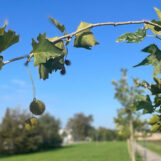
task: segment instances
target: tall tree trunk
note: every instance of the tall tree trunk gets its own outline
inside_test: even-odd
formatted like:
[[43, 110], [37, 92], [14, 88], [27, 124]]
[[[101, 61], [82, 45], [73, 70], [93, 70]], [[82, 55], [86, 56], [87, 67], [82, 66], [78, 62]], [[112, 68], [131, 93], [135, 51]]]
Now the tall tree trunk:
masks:
[[133, 122], [133, 117], [131, 113], [130, 115], [129, 119], [130, 118], [129, 122], [130, 126], [130, 141], [131, 149], [130, 147], [131, 151], [131, 161], [135, 161], [135, 144], [134, 135]]

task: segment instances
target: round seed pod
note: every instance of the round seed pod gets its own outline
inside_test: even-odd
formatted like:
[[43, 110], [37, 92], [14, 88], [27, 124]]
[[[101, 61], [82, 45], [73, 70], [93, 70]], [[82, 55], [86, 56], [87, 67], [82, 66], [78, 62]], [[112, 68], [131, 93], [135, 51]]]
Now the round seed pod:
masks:
[[45, 105], [42, 101], [34, 99], [31, 103], [30, 106], [30, 111], [35, 115], [41, 115], [45, 110]]
[[61, 75], [65, 75], [66, 73], [66, 71], [64, 67], [60, 72]]
[[67, 60], [66, 58], [65, 63], [67, 66], [70, 66], [71, 64], [70, 60]]
[[33, 117], [28, 119], [25, 121], [25, 129], [31, 131], [29, 130], [33, 130], [38, 126], [38, 122], [39, 123], [37, 118]]

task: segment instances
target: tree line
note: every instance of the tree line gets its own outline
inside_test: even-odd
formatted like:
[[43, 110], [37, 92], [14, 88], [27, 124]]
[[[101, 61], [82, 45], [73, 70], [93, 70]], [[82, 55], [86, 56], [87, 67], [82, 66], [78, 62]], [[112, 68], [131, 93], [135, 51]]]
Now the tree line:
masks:
[[[39, 121], [35, 128], [27, 130], [25, 127], [25, 121], [29, 118], [34, 118], [31, 114], [26, 111], [22, 110], [18, 108], [7, 108], [4, 116], [0, 125], [0, 154], [7, 154], [7, 155], [27, 153], [45, 150], [56, 148], [61, 148], [63, 140], [63, 135], [60, 135], [59, 131], [61, 128], [61, 121], [53, 116], [47, 113], [44, 114], [39, 117]], [[72, 134], [74, 141], [86, 141], [87, 136], [93, 141], [105, 141], [122, 140], [126, 139], [123, 137], [118, 135], [118, 131], [116, 130], [108, 129], [104, 127], [100, 127], [96, 128], [92, 125], [93, 120], [94, 120], [92, 115], [87, 116], [82, 113], [76, 113], [71, 119], [70, 117], [68, 121], [65, 128], [72, 130]]]

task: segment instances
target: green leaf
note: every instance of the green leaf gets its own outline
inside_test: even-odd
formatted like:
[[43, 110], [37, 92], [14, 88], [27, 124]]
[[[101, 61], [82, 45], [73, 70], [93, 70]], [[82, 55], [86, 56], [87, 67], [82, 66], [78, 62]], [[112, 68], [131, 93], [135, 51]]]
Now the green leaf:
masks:
[[[161, 35], [161, 29], [158, 27], [152, 25], [146, 24], [145, 23], [145, 28], [148, 29], [149, 29], [156, 35]], [[151, 22], [152, 22], [156, 24], [161, 25], [161, 21], [152, 20]]]
[[159, 86], [155, 85], [152, 84], [150, 90], [152, 94], [153, 95], [160, 94], [161, 93], [161, 89], [157, 87]]
[[[55, 46], [62, 50], [63, 50], [64, 55], [66, 56], [67, 54], [67, 52], [65, 48], [64, 44], [62, 40], [58, 41], [60, 42], [55, 43]], [[55, 37], [53, 38], [48, 38], [49, 41], [52, 42], [55, 40], [59, 38], [60, 37]]]
[[137, 95], [137, 97], [136, 106], [137, 110], [144, 109], [143, 112], [144, 113], [152, 113], [154, 110], [154, 108], [150, 99], [149, 95], [144, 95], [146, 96], [142, 95]]
[[160, 97], [157, 95], [156, 95], [154, 100], [155, 106], [156, 107], [160, 106], [161, 104], [161, 97]]
[[0, 35], [3, 35], [8, 22], [6, 20], [4, 26], [0, 28]]
[[126, 41], [126, 43], [138, 43], [142, 41], [146, 35], [146, 31], [144, 27], [143, 29], [138, 29], [137, 32], [129, 32], [124, 34], [119, 37], [117, 37], [119, 38], [115, 41], [118, 42]]
[[161, 125], [160, 123], [155, 123], [157, 124], [152, 125], [151, 130], [150, 128], [151, 132], [153, 132], [160, 131]]
[[149, 123], [150, 124], [152, 125], [158, 122], [159, 120], [160, 122], [160, 118], [159, 115], [152, 114], [154, 115], [150, 118]]
[[157, 14], [159, 19], [161, 20], [161, 12], [158, 8], [154, 8]]
[[43, 64], [39, 64], [39, 78], [44, 80], [47, 79], [48, 79], [49, 72], [50, 74], [51, 72], [50, 71], [46, 66], [47, 63], [41, 63]]
[[14, 31], [8, 30], [7, 32], [3, 31], [5, 32], [1, 35], [0, 36], [0, 52], [4, 51], [6, 49], [12, 45], [18, 42], [19, 40], [19, 35], [16, 35]]
[[[148, 89], [151, 91], [152, 95], [158, 95], [159, 94], [161, 93], [161, 78], [153, 77], [155, 78], [153, 78], [156, 83], [157, 84], [151, 84], [150, 88]], [[156, 97], [155, 99], [158, 99], [157, 96]], [[158, 105], [158, 100], [157, 101], [156, 105], [157, 103]]]
[[135, 67], [137, 67], [143, 65], [153, 65], [154, 67], [153, 72], [153, 76], [155, 76], [161, 73], [161, 50], [154, 44], [152, 44], [142, 50], [144, 52], [150, 53], [150, 55], [145, 58], [142, 62], [134, 66]]
[[49, 18], [54, 25], [62, 32], [66, 31], [65, 30], [65, 26], [60, 24], [58, 21], [51, 17], [49, 17]]
[[[88, 49], [91, 49], [91, 47], [97, 45], [95, 44], [99, 44], [95, 39], [93, 34], [90, 29], [87, 29], [83, 31], [78, 33], [79, 34], [76, 34], [74, 42], [74, 46], [76, 47], [80, 47]], [[91, 24], [85, 22], [81, 22], [76, 31], [78, 31], [82, 29], [91, 25]]]
[[156, 82], [158, 86], [160, 86], [161, 89], [161, 78], [155, 77], [153, 78], [155, 82]]
[[38, 38], [38, 44], [37, 42], [33, 40], [32, 44], [33, 46], [33, 51], [32, 51], [34, 55], [34, 63], [35, 67], [37, 64], [39, 68], [39, 76], [40, 78], [45, 80], [46, 79], [49, 77], [49, 73], [51, 73], [54, 71], [60, 70], [64, 69], [64, 57], [66, 54], [66, 52], [63, 41], [61, 40], [56, 43], [54, 43], [52, 42], [58, 38], [59, 37], [50, 38], [46, 38], [46, 34], [39, 34]]
[[0, 71], [2, 69], [3, 63], [3, 57], [4, 56], [0, 55]]
[[34, 40], [32, 41], [33, 51], [32, 51], [34, 55], [34, 65], [36, 66], [42, 63], [46, 63], [48, 60], [52, 58], [52, 59], [62, 56], [66, 55], [65, 54], [64, 49], [60, 47], [60, 42], [59, 42], [55, 44], [54, 44], [51, 42], [46, 38], [46, 34], [39, 34], [38, 39], [37, 37], [38, 43]]
[[60, 70], [64, 68], [64, 57], [62, 56], [60, 57], [56, 57], [58, 58], [52, 59], [52, 58], [45, 63], [43, 63], [39, 64], [39, 77], [44, 80], [47, 79], [48, 79], [49, 75], [50, 72], [51, 74], [53, 70], [54, 71]]

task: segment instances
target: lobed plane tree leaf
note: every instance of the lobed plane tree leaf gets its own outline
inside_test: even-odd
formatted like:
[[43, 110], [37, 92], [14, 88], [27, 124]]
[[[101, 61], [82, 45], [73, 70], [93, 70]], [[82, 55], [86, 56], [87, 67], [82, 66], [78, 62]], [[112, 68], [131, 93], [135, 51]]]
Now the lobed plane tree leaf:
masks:
[[[161, 28], [148, 24], [145, 24], [145, 28], [148, 29], [149, 29], [156, 35], [161, 35]], [[161, 26], [161, 21], [152, 20], [151, 22], [152, 22]]]
[[153, 70], [153, 76], [155, 76], [161, 73], [161, 50], [154, 44], [152, 44], [142, 50], [144, 52], [150, 53], [150, 55], [145, 58], [142, 62], [134, 66], [135, 67], [137, 67], [143, 65], [153, 65], [154, 69]]
[[51, 17], [49, 17], [49, 18], [54, 25], [62, 32], [66, 31], [65, 30], [65, 26], [60, 24], [58, 21]]
[[[88, 49], [92, 49], [90, 48], [98, 44], [99, 44], [96, 40], [93, 34], [90, 29], [87, 29], [83, 31], [78, 33], [79, 34], [76, 34], [74, 42], [74, 47], [79, 47]], [[91, 24], [85, 22], [81, 22], [76, 31], [78, 31], [82, 29], [91, 25]]]
[[118, 40], [117, 38], [116, 42], [120, 42], [125, 41], [127, 43], [138, 43], [142, 41], [146, 35], [146, 30], [144, 27], [143, 29], [139, 29], [135, 32], [128, 32], [118, 37]]
[[136, 107], [138, 111], [139, 110], [143, 109], [143, 113], [150, 113], [154, 112], [154, 106], [153, 106], [150, 98], [149, 95], [137, 95]]
[[157, 14], [159, 19], [161, 20], [161, 11], [157, 8], [156, 7], [154, 8]]
[[6, 49], [19, 41], [19, 35], [16, 35], [14, 31], [9, 30], [6, 32], [5, 30], [4, 33], [2, 28], [1, 27], [0, 42], [0, 52], [4, 51]]
[[33, 47], [33, 51], [32, 51], [34, 55], [34, 65], [37, 66], [38, 64], [39, 68], [39, 74], [40, 78], [44, 79], [44, 80], [48, 78], [49, 73], [52, 73], [52, 71], [56, 71], [59, 69], [65, 68], [64, 67], [64, 56], [66, 55], [66, 51], [64, 47], [63, 41], [62, 40], [56, 43], [52, 43], [52, 41], [56, 40], [58, 38], [46, 38], [46, 34], [39, 34], [38, 39], [37, 37], [38, 43], [37, 43], [34, 39], [32, 43]]
[[[148, 29], [149, 29], [156, 35], [161, 35], [161, 28], [157, 27], [154, 26], [149, 24], [145, 24], [145, 28]], [[152, 20], [151, 22], [155, 23], [161, 26], [161, 12], [158, 8], [154, 8], [160, 21]]]
[[0, 28], [0, 35], [3, 35], [6, 27], [7, 26], [7, 22], [6, 20], [4, 26]]
[[57, 72], [55, 71], [60, 70], [64, 68], [64, 58], [65, 57], [61, 56], [53, 59], [52, 58], [45, 63], [43, 63], [39, 64], [39, 77], [44, 80], [47, 79], [48, 79], [50, 72], [51, 74], [53, 70], [54, 71]]
[[55, 44], [54, 44], [46, 38], [46, 34], [39, 34], [38, 39], [37, 37], [38, 43], [34, 40], [32, 40], [33, 51], [32, 51], [34, 55], [34, 65], [36, 66], [42, 63], [46, 63], [48, 60], [52, 58], [53, 59], [58, 57], [63, 56], [65, 55], [64, 50], [63, 48], [60, 48], [60, 43], [59, 45], [60, 41], [57, 45]]

